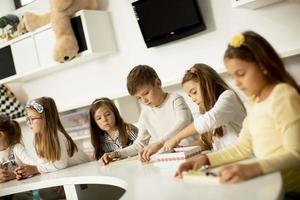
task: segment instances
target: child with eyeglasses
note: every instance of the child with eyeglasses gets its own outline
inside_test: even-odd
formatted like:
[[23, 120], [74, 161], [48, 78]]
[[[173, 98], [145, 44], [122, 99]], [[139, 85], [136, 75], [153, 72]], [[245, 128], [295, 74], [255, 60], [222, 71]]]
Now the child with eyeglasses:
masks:
[[90, 119], [91, 138], [91, 142], [94, 148], [94, 156], [101, 164], [105, 165], [117, 157], [117, 150], [128, 146], [132, 144], [137, 137], [138, 129], [134, 126], [125, 122], [122, 118], [118, 110], [113, 101], [108, 98], [104, 98], [96, 99], [92, 104], [89, 111]]
[[38, 157], [37, 161], [36, 166], [27, 165], [23, 165], [19, 166], [16, 170], [16, 175], [17, 179], [25, 178], [38, 173], [42, 173], [51, 172], [88, 161], [87, 157], [82, 151], [78, 149], [76, 145], [72, 139], [65, 130], [60, 121], [56, 105], [53, 99], [49, 97], [42, 97], [37, 99], [29, 101], [26, 105], [27, 120], [27, 124], [31, 130], [34, 134], [34, 146]]

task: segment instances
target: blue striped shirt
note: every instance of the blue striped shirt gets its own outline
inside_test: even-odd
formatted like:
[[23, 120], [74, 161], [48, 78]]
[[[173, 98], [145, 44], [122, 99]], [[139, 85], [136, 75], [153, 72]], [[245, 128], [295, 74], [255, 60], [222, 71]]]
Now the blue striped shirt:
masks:
[[[102, 143], [102, 149], [104, 153], [112, 152], [119, 149], [125, 148], [126, 146], [122, 147], [121, 143], [119, 139], [119, 130], [117, 130], [116, 133], [116, 137], [117, 138], [113, 139], [107, 134], [104, 134], [100, 136]], [[135, 126], [131, 125], [129, 125], [127, 129], [128, 139], [129, 140], [127, 144], [127, 146], [128, 146], [132, 144], [137, 137], [138, 130]]]

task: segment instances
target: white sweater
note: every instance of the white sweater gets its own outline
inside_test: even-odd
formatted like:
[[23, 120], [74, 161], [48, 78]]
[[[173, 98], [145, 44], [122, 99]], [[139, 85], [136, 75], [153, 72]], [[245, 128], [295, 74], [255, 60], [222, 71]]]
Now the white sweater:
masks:
[[[28, 155], [25, 148], [22, 144], [18, 143], [13, 146], [13, 152], [15, 159], [16, 163], [19, 165], [21, 164], [36, 165], [36, 161]], [[0, 161], [9, 161], [9, 154], [10, 148], [8, 148], [0, 152]]]
[[58, 160], [52, 163], [42, 158], [38, 157], [37, 162], [37, 167], [39, 172], [42, 173], [52, 172], [61, 169], [71, 166], [83, 163], [84, 162], [88, 162], [88, 158], [78, 147], [78, 151], [77, 152], [75, 151], [72, 157], [69, 157], [68, 154], [68, 150], [67, 152], [68, 146], [67, 140], [65, 137], [61, 132], [58, 132], [59, 141], [61, 150], [61, 156], [60, 160]]
[[219, 97], [212, 109], [205, 113], [194, 118], [194, 125], [198, 133], [201, 134], [222, 126], [223, 128], [223, 137], [213, 137], [213, 150], [217, 151], [221, 150], [235, 142], [242, 127], [243, 120], [246, 116], [246, 111], [241, 101], [237, 96], [232, 90], [225, 90]]
[[[151, 138], [152, 141], [164, 141], [170, 138], [180, 131], [189, 124], [192, 123], [192, 116], [190, 111], [183, 97], [177, 94], [169, 93], [163, 103], [158, 107], [144, 107], [139, 118], [138, 125], [138, 136], [132, 145], [127, 147], [123, 149], [117, 150], [120, 157], [133, 156], [137, 154], [139, 150], [146, 146]], [[186, 139], [182, 140], [181, 145], [188, 145], [197, 139], [197, 136], [193, 136]]]

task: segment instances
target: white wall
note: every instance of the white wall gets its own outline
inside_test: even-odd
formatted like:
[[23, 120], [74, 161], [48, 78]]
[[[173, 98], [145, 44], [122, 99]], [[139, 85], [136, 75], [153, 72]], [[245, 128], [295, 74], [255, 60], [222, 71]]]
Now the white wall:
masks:
[[[286, 1], [256, 10], [243, 9], [239, 8], [232, 8], [231, 4], [231, 0], [198, 0], [200, 6], [206, 23], [208, 27], [208, 30], [190, 37], [158, 47], [147, 49], [142, 37], [131, 6], [131, 0], [102, 0], [111, 14], [118, 50], [116, 53], [89, 62], [72, 68], [42, 77], [25, 83], [24, 87], [28, 94], [29, 98], [34, 98], [42, 96], [52, 96], [56, 101], [60, 108], [70, 107], [84, 103], [88, 104], [95, 98], [101, 96], [109, 96], [126, 92], [126, 77], [130, 69], [134, 66], [140, 64], [147, 64], [154, 67], [160, 76], [163, 82], [167, 82], [180, 79], [186, 69], [195, 63], [203, 62], [209, 64], [217, 70], [222, 71], [223, 69], [222, 57], [227, 43], [233, 34], [242, 31], [250, 29], [256, 31], [266, 37], [280, 53], [299, 48], [300, 44], [299, 34], [300, 32], [299, 19], [300, 19], [299, 4], [294, 4]], [[39, 10], [45, 10], [48, 6], [47, 1], [43, 1], [38, 7]]]
[[0, 17], [7, 14], [12, 12], [15, 8], [14, 1], [12, 0], [1, 0], [0, 9]]

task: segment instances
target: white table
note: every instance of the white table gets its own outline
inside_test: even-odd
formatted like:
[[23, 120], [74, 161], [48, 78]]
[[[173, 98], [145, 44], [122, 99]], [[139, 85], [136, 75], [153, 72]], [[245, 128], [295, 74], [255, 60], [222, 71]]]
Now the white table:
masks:
[[[203, 199], [208, 200], [212, 199], [247, 200], [269, 200], [282, 199], [282, 182], [280, 172], [270, 174], [237, 184], [224, 184], [216, 185], [197, 183], [189, 183], [173, 178], [175, 169], [161, 170], [157, 167], [151, 164], [147, 165], [142, 165], [135, 159], [130, 159], [112, 163], [107, 166], [101, 166], [95, 161], [75, 166], [55, 172], [46, 174], [39, 175], [19, 181], [14, 180], [0, 184], [0, 196], [12, 194], [25, 191], [43, 188], [61, 185], [65, 187], [66, 196], [68, 200], [78, 200], [74, 184], [98, 184], [112, 186], [116, 186], [121, 194], [126, 190], [125, 194], [120, 198], [123, 200], [176, 200], [195, 200]], [[103, 191], [99, 195], [99, 199], [105, 199], [100, 197], [104, 195]]]

